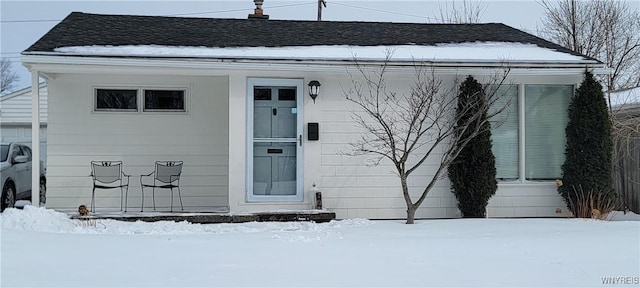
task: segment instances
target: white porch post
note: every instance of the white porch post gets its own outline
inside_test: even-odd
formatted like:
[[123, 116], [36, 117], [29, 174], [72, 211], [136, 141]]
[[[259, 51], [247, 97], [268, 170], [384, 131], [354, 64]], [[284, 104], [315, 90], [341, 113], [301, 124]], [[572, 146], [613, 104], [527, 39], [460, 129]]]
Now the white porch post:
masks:
[[31, 201], [33, 206], [38, 207], [40, 202], [39, 196], [40, 192], [39, 180], [40, 176], [40, 125], [40, 109], [39, 105], [40, 101], [39, 76], [39, 71], [34, 69], [32, 71], [32, 171], [31, 180], [32, 184], [31, 195]]
[[519, 169], [519, 178], [521, 182], [526, 182], [526, 173], [525, 171], [526, 167], [525, 163], [526, 159], [525, 151], [526, 147], [525, 127], [526, 129], [525, 120], [525, 115], [524, 115], [526, 107], [525, 106], [525, 85], [521, 83], [518, 88], [518, 110], [519, 140], [519, 156], [518, 154], [519, 159], [518, 163]]

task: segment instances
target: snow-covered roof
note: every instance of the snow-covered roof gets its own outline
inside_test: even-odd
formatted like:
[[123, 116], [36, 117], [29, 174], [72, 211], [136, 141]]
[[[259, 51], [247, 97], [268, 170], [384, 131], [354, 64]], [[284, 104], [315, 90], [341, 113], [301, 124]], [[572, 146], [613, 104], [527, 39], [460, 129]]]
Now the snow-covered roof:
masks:
[[640, 106], [640, 87], [631, 88], [615, 91], [610, 92], [609, 95], [611, 99], [611, 103], [612, 107], [635, 106]]
[[476, 42], [472, 43], [455, 43], [424, 46], [414, 45], [366, 46], [346, 46], [342, 45], [326, 46], [251, 47], [184, 47], [152, 45], [95, 46], [81, 46], [57, 48], [53, 51], [63, 54], [101, 56], [175, 57], [216, 58], [272, 59], [347, 61], [355, 59], [360, 60], [374, 60], [385, 59], [386, 53], [391, 52], [391, 61], [435, 61], [458, 62], [498, 62], [502, 61], [531, 62], [556, 62], [571, 63], [584, 61], [583, 57], [569, 54], [531, 44], [500, 42]]
[[73, 12], [23, 53], [27, 55], [101, 56], [120, 57], [196, 57], [220, 59], [239, 59], [316, 60], [333, 61], [353, 60], [354, 56], [362, 60], [385, 60], [387, 49], [393, 49], [393, 61], [470, 62], [485, 62], [502, 63], [508, 61], [518, 61], [528, 63], [559, 63], [604, 65], [599, 61], [525, 32], [500, 23], [466, 24], [444, 24], [369, 22], [232, 19], [118, 15], [104, 15]]
[[611, 107], [614, 114], [619, 118], [636, 118], [640, 117], [640, 87], [633, 88], [625, 89], [622, 90], [610, 92], [609, 95], [611, 103]]

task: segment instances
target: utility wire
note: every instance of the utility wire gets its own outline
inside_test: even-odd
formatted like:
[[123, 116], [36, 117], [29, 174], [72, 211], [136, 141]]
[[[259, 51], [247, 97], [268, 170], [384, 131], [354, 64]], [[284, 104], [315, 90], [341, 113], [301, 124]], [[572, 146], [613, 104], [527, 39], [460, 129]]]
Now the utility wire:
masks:
[[[222, 10], [202, 12], [184, 13], [175, 14], [159, 15], [162, 16], [185, 16], [190, 15], [213, 14], [233, 12], [249, 11], [253, 10], [248, 8], [244, 8], [242, 9], [238, 9]], [[63, 20], [61, 19], [59, 20], [0, 20], [0, 23], [31, 23], [52, 22], [59, 22]], [[268, 6], [264, 6], [264, 9], [275, 9], [289, 7], [311, 5], [316, 5], [316, 2], [305, 2], [307, 3], [286, 4], [282, 5]]]
[[32, 23], [49, 22], [58, 22], [62, 20], [0, 20], [0, 23]]
[[334, 4], [336, 5], [365, 10], [378, 12], [396, 15], [412, 17], [434, 21], [438, 22], [440, 20], [426, 16], [422, 16], [418, 15], [395, 12], [385, 10], [359, 6], [355, 5], [347, 4], [339, 2], [330, 2], [330, 4]]
[[[224, 13], [229, 12], [250, 11], [253, 9], [248, 9], [246, 8], [244, 9], [223, 10], [219, 11], [201, 12], [187, 13], [176, 14], [164, 15], [167, 16], [181, 16], [190, 15], [207, 14]], [[270, 6], [264, 6], [263, 10], [272, 9], [282, 8], [287, 7], [300, 6], [311, 5], [311, 4], [315, 5], [318, 3], [314, 2], [308, 2], [306, 3], [286, 4], [282, 5]]]

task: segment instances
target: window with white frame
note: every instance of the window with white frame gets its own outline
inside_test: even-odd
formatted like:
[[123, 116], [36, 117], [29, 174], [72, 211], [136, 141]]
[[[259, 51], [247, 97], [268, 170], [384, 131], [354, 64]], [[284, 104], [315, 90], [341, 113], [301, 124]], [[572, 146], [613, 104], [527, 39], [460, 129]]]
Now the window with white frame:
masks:
[[493, 152], [496, 158], [497, 179], [503, 181], [540, 181], [553, 180], [561, 177], [561, 165], [563, 164], [566, 139], [565, 134], [565, 129], [568, 122], [568, 109], [574, 89], [574, 85], [505, 85], [498, 90], [500, 98], [494, 105], [493, 109], [505, 108], [492, 119], [492, 130]]
[[519, 179], [519, 138], [518, 99], [518, 85], [503, 85], [496, 91], [498, 98], [493, 104], [493, 110], [491, 114], [503, 109], [500, 113], [495, 115], [491, 120], [492, 132], [492, 149], [495, 157], [496, 167], [496, 179], [504, 181], [511, 181]]
[[185, 112], [185, 90], [170, 90], [148, 89], [144, 89], [144, 111], [178, 111]]
[[[186, 112], [186, 101], [187, 89], [147, 88], [95, 88], [94, 111], [105, 112]], [[142, 109], [138, 108], [142, 105]]]
[[138, 89], [109, 89], [97, 88], [95, 91], [95, 105], [94, 107], [95, 111], [115, 111], [134, 112], [138, 111]]

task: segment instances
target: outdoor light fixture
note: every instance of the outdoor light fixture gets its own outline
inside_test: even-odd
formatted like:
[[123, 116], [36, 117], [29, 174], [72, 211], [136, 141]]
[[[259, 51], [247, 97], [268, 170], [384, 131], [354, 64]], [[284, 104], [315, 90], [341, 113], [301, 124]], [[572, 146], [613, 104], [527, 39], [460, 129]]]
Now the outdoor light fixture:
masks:
[[316, 98], [319, 94], [319, 89], [321, 85], [319, 81], [315, 80], [313, 80], [308, 83], [309, 89], [309, 95], [313, 100], [314, 104]]

